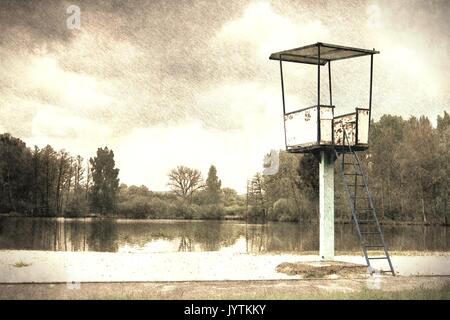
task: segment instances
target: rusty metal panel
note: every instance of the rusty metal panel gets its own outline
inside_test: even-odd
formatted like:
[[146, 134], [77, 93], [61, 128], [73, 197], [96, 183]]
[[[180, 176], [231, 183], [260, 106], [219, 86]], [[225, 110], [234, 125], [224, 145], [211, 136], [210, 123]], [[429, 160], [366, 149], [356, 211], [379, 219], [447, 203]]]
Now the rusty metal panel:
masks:
[[317, 107], [308, 108], [308, 109], [290, 113], [285, 115], [286, 137], [287, 147], [309, 146], [317, 144], [318, 125], [317, 124]]
[[320, 109], [320, 144], [332, 144], [332, 129], [333, 111], [333, 107], [321, 106]]
[[357, 128], [358, 132], [357, 133], [358, 144], [368, 144], [369, 130], [369, 109], [357, 109], [357, 115], [358, 113], [357, 120], [358, 121]]
[[345, 144], [355, 145], [356, 135], [356, 113], [357, 112], [337, 117], [334, 118], [334, 140], [335, 145], [344, 145], [344, 138], [343, 133], [345, 129], [349, 141], [345, 141]]

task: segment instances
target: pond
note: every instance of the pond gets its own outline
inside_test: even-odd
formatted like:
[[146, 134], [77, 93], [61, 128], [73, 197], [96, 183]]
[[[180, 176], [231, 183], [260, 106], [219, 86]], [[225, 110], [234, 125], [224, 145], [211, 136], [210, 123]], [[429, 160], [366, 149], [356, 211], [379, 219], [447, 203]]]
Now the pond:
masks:
[[[247, 224], [243, 221], [211, 221], [161, 220], [129, 220], [88, 218], [84, 219], [9, 217], [0, 217], [0, 250], [90, 251], [103, 252], [172, 252], [195, 251], [223, 251], [249, 253], [297, 253], [319, 250], [319, 226], [313, 223], [307, 224], [272, 222], [265, 225], [259, 224]], [[383, 226], [386, 241], [391, 250], [440, 251], [449, 251], [450, 235], [449, 227], [439, 226], [387, 226]], [[359, 244], [352, 224], [337, 224], [335, 228], [336, 251], [359, 251]]]

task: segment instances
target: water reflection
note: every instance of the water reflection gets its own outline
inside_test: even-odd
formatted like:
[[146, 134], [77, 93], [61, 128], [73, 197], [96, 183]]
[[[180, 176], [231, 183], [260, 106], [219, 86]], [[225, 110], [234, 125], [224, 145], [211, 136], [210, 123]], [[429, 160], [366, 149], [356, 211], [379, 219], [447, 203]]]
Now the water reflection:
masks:
[[94, 251], [115, 252], [118, 248], [118, 239], [117, 224], [112, 220], [72, 219], [56, 218], [22, 218], [4, 217], [0, 219], [0, 249], [48, 250], [49, 251]]
[[[179, 252], [206, 251], [241, 252], [259, 253], [272, 252], [302, 252], [319, 250], [319, 229], [317, 224], [271, 223], [265, 225], [226, 221], [168, 221], [93, 219], [35, 218], [0, 217], [0, 249], [44, 250], [51, 251], [88, 251], [111, 252]], [[391, 250], [444, 251], [449, 251], [450, 234], [447, 227], [437, 226], [384, 226], [385, 236]], [[352, 225], [336, 225], [336, 250], [359, 251], [359, 246]]]
[[188, 252], [192, 251], [192, 239], [188, 237], [184, 236], [183, 235], [180, 239], [180, 243], [179, 246], [178, 251], [183, 252], [181, 251]]

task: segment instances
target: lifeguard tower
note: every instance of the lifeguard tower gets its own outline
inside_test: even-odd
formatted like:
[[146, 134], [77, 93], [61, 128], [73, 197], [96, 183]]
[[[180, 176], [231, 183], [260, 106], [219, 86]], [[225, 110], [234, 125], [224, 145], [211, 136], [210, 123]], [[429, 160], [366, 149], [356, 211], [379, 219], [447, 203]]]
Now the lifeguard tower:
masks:
[[[389, 266], [388, 272], [395, 274], [369, 189], [367, 179], [357, 152], [365, 150], [369, 147], [369, 131], [371, 118], [372, 96], [373, 58], [379, 51], [322, 43], [318, 43], [274, 53], [270, 55], [270, 60], [279, 60], [286, 150], [292, 153], [313, 153], [320, 160], [319, 169], [320, 247], [320, 256], [322, 260], [334, 260], [334, 161], [338, 158], [338, 165], [360, 244], [370, 273], [375, 271], [371, 264], [371, 260], [380, 259], [386, 259]], [[364, 56], [370, 56], [370, 83], [368, 104], [367, 108], [355, 108], [355, 112], [341, 115], [335, 115], [336, 108], [333, 104], [331, 62]], [[317, 104], [309, 107], [304, 107], [291, 112], [286, 112], [283, 72], [283, 62], [317, 65]], [[328, 65], [329, 104], [325, 104], [320, 98], [321, 67]], [[378, 253], [375, 257], [372, 253]]]

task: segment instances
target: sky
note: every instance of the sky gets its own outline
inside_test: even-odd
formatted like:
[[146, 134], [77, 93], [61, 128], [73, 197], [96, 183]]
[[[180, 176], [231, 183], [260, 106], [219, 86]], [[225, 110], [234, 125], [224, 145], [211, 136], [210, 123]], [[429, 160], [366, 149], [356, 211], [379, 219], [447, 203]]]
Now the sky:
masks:
[[[154, 191], [168, 190], [168, 171], [180, 164], [199, 169], [206, 176], [209, 166], [216, 165], [223, 186], [245, 192], [246, 180], [262, 169], [264, 155], [272, 149], [284, 149], [279, 64], [268, 59], [270, 53], [318, 42], [322, 42], [380, 50], [374, 58], [373, 116], [376, 120], [387, 113], [405, 117], [425, 115], [435, 124], [437, 115], [450, 110], [448, 70], [450, 1], [319, 1], [236, 1], [15, 1], [1, 0], [0, 8], [0, 133], [7, 132], [25, 141], [28, 146], [52, 146], [86, 158], [94, 156], [97, 148], [107, 146], [114, 151], [121, 183], [143, 185]], [[333, 102], [337, 114], [368, 106], [369, 57], [333, 62]], [[293, 110], [315, 105], [316, 67], [289, 63], [284, 67], [287, 110]], [[66, 22], [73, 13], [66, 10], [71, 4], [80, 7], [80, 25], [78, 29], [69, 29]], [[327, 91], [324, 85], [322, 101], [327, 101]]]

